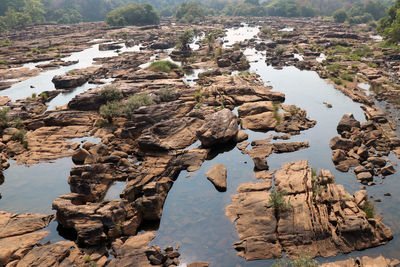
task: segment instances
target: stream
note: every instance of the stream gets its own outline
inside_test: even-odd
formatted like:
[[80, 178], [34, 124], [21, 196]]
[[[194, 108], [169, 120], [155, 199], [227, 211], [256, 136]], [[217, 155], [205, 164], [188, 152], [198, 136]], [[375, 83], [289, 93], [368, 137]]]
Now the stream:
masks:
[[[274, 260], [247, 261], [238, 256], [232, 244], [240, 240], [233, 224], [225, 214], [225, 207], [231, 203], [231, 196], [236, 193], [236, 189], [241, 183], [255, 182], [252, 159], [247, 155], [242, 154], [236, 146], [219, 152], [213, 159], [204, 162], [200, 169], [192, 173], [182, 171], [169, 193], [164, 205], [162, 218], [155, 230], [156, 238], [151, 242], [163, 248], [170, 245], [175, 246], [179, 244], [182, 264], [197, 261], [208, 261], [214, 266], [269, 266]], [[302, 71], [294, 67], [287, 67], [277, 70], [265, 63], [265, 54], [249, 48], [244, 51], [251, 64], [250, 72], [259, 74], [261, 80], [275, 91], [284, 93], [286, 97], [284, 104], [293, 104], [307, 111], [309, 118], [317, 121], [316, 126], [292, 138], [287, 142], [302, 141], [309, 141], [310, 148], [286, 154], [273, 154], [266, 159], [271, 170], [279, 169], [285, 162], [307, 159], [314, 169], [328, 169], [334, 174], [337, 184], [343, 184], [350, 194], [360, 189], [360, 185], [353, 174], [340, 172], [335, 169], [331, 159], [330, 139], [337, 134], [336, 127], [343, 114], [352, 113], [361, 122], [366, 121], [360, 104], [354, 102], [322, 79], [314, 71]], [[73, 164], [70, 158], [64, 158], [51, 163], [41, 163], [30, 167], [18, 165], [11, 161], [11, 167], [4, 172], [5, 182], [0, 188], [3, 197], [0, 201], [0, 209], [10, 212], [33, 212], [52, 213], [51, 204], [56, 197], [69, 192], [68, 177]], [[381, 181], [375, 176], [376, 186], [367, 187], [368, 194], [383, 201], [375, 204], [377, 214], [384, 217], [384, 223], [391, 227], [395, 238], [386, 245], [366, 250], [324, 259], [318, 258], [320, 262], [329, 261], [364, 255], [400, 258], [400, 241], [399, 237], [400, 227], [400, 185], [397, 181], [396, 176], [392, 175]], [[85, 68], [92, 65], [95, 57], [109, 57], [118, 55], [113, 51], [99, 51], [97, 44], [89, 48], [62, 59], [66, 61], [80, 59], [78, 64], [44, 72], [37, 76], [13, 85], [8, 89], [0, 92], [0, 96], [8, 96], [13, 100], [30, 96], [34, 93], [55, 89], [51, 79], [56, 75], [62, 74], [73, 69]], [[247, 39], [255, 38], [260, 28], [244, 25], [244, 27], [228, 29], [224, 42], [224, 48]], [[224, 164], [227, 168], [227, 191], [222, 193], [217, 191], [204, 174], [215, 164]], [[91, 85], [86, 84], [79, 88], [74, 89], [72, 93], [50, 104], [51, 108], [67, 103], [68, 98], [89, 89]], [[43, 242], [49, 241], [54, 242], [65, 240], [57, 234], [57, 224], [54, 220], [47, 228], [51, 233]], [[109, 189], [106, 198], [119, 198], [119, 193], [125, 188], [125, 183], [116, 183]], [[249, 137], [248, 141], [265, 139], [274, 134], [273, 131], [263, 133], [245, 130]], [[206, 70], [194, 70], [193, 74], [184, 76], [184, 81], [190, 85], [194, 85], [199, 73]], [[399, 163], [396, 157], [390, 154], [391, 162]], [[332, 108], [327, 108], [322, 102], [332, 103]], [[391, 197], [383, 196], [387, 192], [391, 193]], [[132, 48], [124, 48], [134, 50], [139, 46]], [[397, 173], [400, 168], [395, 166]]]

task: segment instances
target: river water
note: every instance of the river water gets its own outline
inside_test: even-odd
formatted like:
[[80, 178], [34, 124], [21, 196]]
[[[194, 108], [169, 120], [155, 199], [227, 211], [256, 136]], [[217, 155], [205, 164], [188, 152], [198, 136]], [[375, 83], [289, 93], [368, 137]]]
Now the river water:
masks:
[[[231, 203], [231, 196], [236, 193], [236, 189], [241, 183], [255, 182], [252, 159], [247, 155], [243, 155], [237, 148], [233, 147], [219, 153], [216, 157], [205, 162], [198, 171], [190, 173], [183, 170], [169, 193], [164, 206], [163, 215], [156, 231], [156, 239], [152, 242], [162, 247], [179, 244], [182, 264], [195, 261], [209, 261], [214, 266], [269, 266], [273, 260], [247, 262], [237, 255], [232, 245], [239, 240], [234, 225], [225, 214], [225, 207]], [[288, 141], [310, 141], [310, 148], [289, 154], [274, 154], [267, 158], [271, 170], [280, 168], [285, 162], [307, 159], [314, 169], [330, 169], [335, 176], [337, 184], [343, 184], [350, 193], [360, 189], [360, 185], [352, 174], [337, 172], [331, 160], [331, 151], [329, 147], [329, 140], [336, 135], [336, 126], [343, 114], [351, 113], [362, 122], [366, 120], [359, 104], [353, 102], [318, 76], [316, 72], [300, 70], [294, 67], [287, 67], [277, 70], [266, 64], [264, 54], [249, 48], [244, 51], [251, 63], [250, 72], [256, 72], [266, 85], [271, 85], [274, 91], [285, 93], [286, 97], [285, 104], [294, 104], [307, 111], [309, 118], [318, 121], [315, 127], [293, 137]], [[30, 167], [19, 166], [12, 162], [10, 168], [4, 172], [5, 182], [0, 188], [3, 197], [0, 201], [0, 209], [12, 212], [34, 212], [51, 213], [51, 203], [57, 196], [69, 192], [67, 177], [73, 164], [70, 158], [64, 158], [51, 163], [42, 163]], [[321, 261], [334, 260], [363, 255], [374, 256], [381, 255], [400, 258], [399, 246], [400, 218], [399, 195], [400, 185], [397, 181], [397, 175], [392, 175], [381, 182], [376, 179], [377, 185], [367, 188], [369, 194], [383, 201], [375, 204], [378, 215], [383, 215], [385, 223], [390, 226], [394, 234], [394, 240], [384, 246], [325, 259], [317, 259]], [[47, 90], [55, 90], [51, 80], [54, 75], [62, 74], [70, 70], [91, 66], [95, 57], [115, 56], [117, 52], [111, 51], [98, 52], [98, 45], [89, 48], [63, 60], [81, 60], [78, 64], [49, 71], [14, 85], [0, 94], [9, 96], [14, 100]], [[226, 164], [228, 175], [226, 192], [218, 192], [206, 178], [205, 173], [215, 164]], [[238, 42], [255, 37], [259, 30], [259, 27], [250, 27], [246, 26], [235, 29], [229, 29], [225, 38], [224, 48]], [[57, 222], [52, 222], [48, 229], [52, 233], [45, 239], [54, 242], [64, 239], [57, 235]], [[125, 183], [116, 183], [107, 194], [107, 198], [117, 198], [124, 187]], [[275, 132], [262, 133], [245, 130], [249, 135], [249, 141], [267, 138]], [[205, 70], [195, 70], [193, 76], [184, 76], [188, 85], [194, 85], [198, 74]], [[77, 88], [69, 97], [88, 88]], [[322, 102], [332, 103], [332, 108], [327, 108]], [[390, 159], [394, 162], [399, 162], [391, 154]], [[391, 197], [382, 196], [387, 192], [392, 193]], [[60, 101], [55, 106], [66, 102]]]

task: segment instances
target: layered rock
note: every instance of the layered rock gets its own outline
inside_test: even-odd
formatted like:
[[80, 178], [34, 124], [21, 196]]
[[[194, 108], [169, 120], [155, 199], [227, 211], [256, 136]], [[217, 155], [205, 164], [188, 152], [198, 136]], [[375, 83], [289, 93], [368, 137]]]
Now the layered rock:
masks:
[[34, 247], [42, 239], [48, 235], [48, 231], [37, 231], [48, 226], [54, 215], [30, 214], [13, 214], [0, 211], [0, 265], [4, 266], [8, 263], [20, 259]]
[[347, 193], [343, 186], [335, 184], [333, 176], [329, 171], [322, 171], [318, 176], [314, 176], [311, 168], [306, 161], [285, 163], [274, 175], [276, 188], [279, 192], [286, 191], [288, 195], [282, 197], [291, 204], [285, 209], [274, 210], [269, 192], [265, 190], [247, 190], [233, 196], [231, 205], [226, 208], [226, 215], [234, 221], [241, 240], [233, 245], [239, 255], [249, 260], [264, 259], [281, 257], [283, 251], [290, 257], [296, 257], [305, 251], [311, 257], [321, 256], [326, 257], [355, 250], [360, 250], [384, 244], [393, 238], [390, 229], [377, 218], [368, 218], [361, 208], [363, 199], [358, 192], [353, 197]]

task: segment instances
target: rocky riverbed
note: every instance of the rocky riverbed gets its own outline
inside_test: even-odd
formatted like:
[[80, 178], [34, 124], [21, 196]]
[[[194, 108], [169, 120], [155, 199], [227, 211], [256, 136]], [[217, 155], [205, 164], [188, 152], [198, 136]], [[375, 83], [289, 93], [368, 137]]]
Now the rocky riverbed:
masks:
[[[364, 256], [365, 249], [376, 247], [383, 248], [397, 245], [399, 211], [390, 215], [384, 205], [397, 203], [398, 187], [393, 187], [391, 203], [383, 203], [371, 215], [372, 196], [385, 187], [383, 177], [394, 183], [400, 146], [396, 125], [398, 121], [380, 107], [382, 99], [396, 111], [396, 77], [391, 75], [397, 64], [392, 50], [375, 45], [368, 52], [362, 45], [366, 42], [375, 43], [370, 32], [361, 32], [349, 26], [316, 20], [274, 18], [251, 21], [243, 18], [224, 20], [217, 18], [215, 24], [205, 22], [195, 27], [197, 35], [189, 50], [178, 49], [177, 37], [191, 26], [164, 21], [159, 26], [111, 28], [101, 23], [85, 23], [68, 26], [44, 25], [2, 36], [7, 42], [0, 50], [0, 57], [5, 60], [0, 69], [1, 85], [1, 150], [0, 211], [0, 266], [234, 266], [238, 264], [249, 266], [272, 264], [267, 259], [302, 256], [329, 257], [346, 252], [353, 256]], [[69, 177], [59, 177], [69, 189], [45, 205], [46, 214], [13, 210], [12, 196], [20, 203], [29, 202], [15, 179], [11, 179], [14, 165], [45, 166], [42, 177], [56, 177], [69, 172]], [[149, 103], [136, 108], [128, 115], [117, 114], [111, 118], [101, 116], [99, 110], [108, 101], [103, 92], [110, 84], [121, 93], [117, 106], [127, 107], [132, 96], [148, 96]], [[399, 263], [392, 258], [400, 257], [396, 249], [374, 250], [375, 261], [392, 266]], [[48, 182], [48, 188], [27, 187], [33, 202], [56, 192], [57, 183]], [[149, 68], [150, 62], [163, 59], [172, 60], [182, 67], [163, 72]], [[274, 208], [271, 202], [273, 192], [285, 192], [283, 199], [288, 209]], [[64, 158], [71, 159], [73, 166], [57, 172], [50, 163]], [[359, 266], [370, 259], [347, 260], [348, 266]], [[365, 82], [378, 89], [370, 94], [359, 86]], [[211, 44], [202, 40], [210, 32], [218, 38]], [[116, 184], [123, 186], [113, 199], [109, 194]], [[296, 92], [290, 91], [293, 85], [281, 86], [282, 81], [297, 83]], [[19, 175], [28, 181], [30, 168], [26, 169]], [[304, 79], [317, 88], [302, 88]], [[322, 262], [344, 259], [337, 258], [318, 259]], [[344, 58], [350, 51], [359, 57]], [[317, 172], [311, 168], [316, 162], [321, 171]], [[326, 60], [315, 60], [326, 52]], [[288, 26], [294, 31], [279, 31]], [[340, 266], [341, 263], [331, 263], [325, 266]], [[309, 94], [325, 99], [307, 98]]]

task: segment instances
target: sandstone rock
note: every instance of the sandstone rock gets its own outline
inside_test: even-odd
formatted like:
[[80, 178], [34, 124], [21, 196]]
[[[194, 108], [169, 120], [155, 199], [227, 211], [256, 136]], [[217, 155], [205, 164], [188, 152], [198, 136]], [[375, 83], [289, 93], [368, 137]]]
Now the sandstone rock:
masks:
[[361, 181], [363, 183], [369, 183], [367, 182], [373, 181], [373, 177], [370, 172], [362, 172], [358, 174], [357, 175], [357, 179]]
[[106, 43], [104, 44], [99, 44], [99, 50], [101, 51], [114, 50], [121, 49], [122, 47], [122, 45], [113, 43]]
[[335, 136], [330, 140], [330, 144], [329, 145], [332, 150], [340, 149], [342, 150], [349, 151], [354, 145], [354, 144], [351, 140]]
[[362, 258], [358, 258], [358, 257], [354, 259], [352, 258], [346, 260], [338, 261], [327, 263], [322, 264], [321, 267], [357, 267], [361, 266], [370, 267], [393, 267], [398, 265], [399, 264], [399, 260], [395, 260], [387, 259], [382, 256], [381, 256], [374, 258], [367, 256], [363, 256]]
[[226, 180], [227, 176], [227, 171], [225, 165], [219, 164], [218, 165], [214, 165], [210, 170], [206, 172], [206, 176], [209, 181], [214, 185], [217, 190], [221, 192], [225, 192], [227, 188], [227, 184]]
[[58, 75], [53, 77], [52, 81], [57, 89], [65, 89], [74, 88], [82, 85], [87, 82], [87, 77], [84, 75]]
[[332, 160], [334, 164], [337, 164], [347, 159], [346, 153], [342, 150], [341, 149], [337, 149], [332, 151]]
[[384, 167], [380, 170], [382, 175], [385, 176], [391, 175], [395, 173], [395, 169], [394, 169], [393, 165], [389, 165]]
[[256, 102], [246, 103], [240, 106], [239, 105], [238, 111], [239, 117], [244, 117], [246, 116], [258, 114], [266, 112], [270, 112], [274, 110], [274, 108], [272, 102], [273, 101], [258, 101], [260, 102]]
[[86, 161], [85, 160], [90, 154], [87, 150], [83, 148], [80, 148], [76, 150], [72, 156], [72, 161], [76, 164], [82, 164]]
[[152, 267], [147, 257], [146, 252], [150, 243], [156, 236], [151, 232], [146, 232], [146, 233], [135, 236], [130, 237], [122, 244], [114, 242], [112, 246], [115, 256], [110, 262], [107, 266], [114, 267]]
[[369, 162], [373, 164], [374, 166], [379, 167], [384, 167], [386, 164], [386, 160], [382, 158], [378, 157], [370, 157], [366, 160]]
[[235, 138], [238, 132], [237, 118], [231, 111], [227, 109], [223, 109], [207, 117], [203, 125], [195, 132], [204, 147], [210, 147], [219, 144], [225, 143]]
[[197, 262], [193, 263], [189, 263], [187, 266], [188, 267], [206, 267], [210, 266], [210, 263], [206, 262]]
[[239, 130], [236, 136], [234, 141], [238, 143], [242, 142], [248, 139], [248, 134], [243, 131]]
[[355, 119], [353, 115], [354, 114], [344, 114], [337, 127], [337, 132], [340, 134], [342, 134], [342, 132], [346, 131], [350, 132], [352, 128], [360, 128], [360, 122]]
[[259, 114], [247, 116], [241, 119], [241, 125], [243, 129], [249, 129], [257, 131], [267, 131], [272, 130], [279, 124], [274, 116], [273, 112], [264, 112]]
[[[226, 208], [226, 213], [235, 223], [241, 241], [233, 244], [238, 254], [248, 260], [263, 259], [280, 257], [283, 250], [290, 257], [296, 257], [306, 250], [310, 257], [329, 256], [367, 248], [387, 243], [393, 236], [389, 228], [382, 223], [380, 219], [368, 218], [359, 206], [366, 198], [366, 192], [356, 192], [353, 199], [341, 185], [336, 185], [331, 172], [323, 172], [317, 177], [313, 176], [311, 167], [308, 166], [307, 161], [285, 163], [275, 174], [274, 179], [278, 192], [284, 190], [289, 193], [285, 198], [291, 205], [290, 209], [274, 211], [273, 206], [269, 204], [270, 197], [269, 192], [261, 191], [256, 187], [252, 192], [250, 187], [240, 193], [232, 196], [232, 204]], [[316, 190], [316, 181], [322, 187], [320, 191]]]

